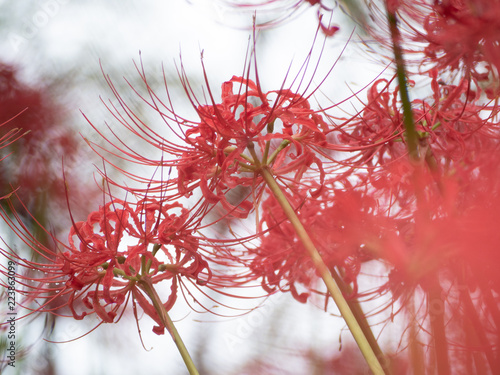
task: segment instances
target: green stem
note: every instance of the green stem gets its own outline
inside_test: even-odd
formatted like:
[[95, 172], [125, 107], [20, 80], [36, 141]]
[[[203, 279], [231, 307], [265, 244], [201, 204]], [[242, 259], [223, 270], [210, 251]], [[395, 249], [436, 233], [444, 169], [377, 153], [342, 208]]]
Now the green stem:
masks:
[[138, 283], [142, 290], [148, 295], [152, 302], [154, 307], [158, 314], [162, 323], [167, 329], [171, 335], [182, 357], [190, 375], [199, 375], [199, 373], [195, 366], [193, 361], [179, 334], [167, 312], [151, 282], [150, 277], [144, 276]]
[[[141, 265], [142, 273], [143, 275], [147, 275], [149, 272], [152, 263], [151, 259], [148, 259], [146, 263], [144, 255], [141, 260]], [[152, 252], [152, 254], [154, 257], [161, 247], [161, 244], [155, 244], [153, 247]]]
[[[498, 309], [497, 302], [495, 298], [492, 293], [491, 288], [483, 282], [481, 282], [480, 287], [485, 300], [486, 308], [493, 320], [495, 324], [498, 333], [500, 330], [500, 312]], [[500, 347], [500, 341], [497, 342], [497, 347]], [[498, 336], [498, 340], [500, 340], [500, 335], [496, 335]]]
[[264, 160], [265, 164], [266, 165], [267, 165], [271, 164], [279, 153], [290, 144], [290, 141], [288, 140], [283, 140], [276, 150], [272, 153], [268, 159]]
[[351, 310], [341, 291], [312, 241], [286, 197], [267, 166], [263, 166], [260, 173], [282, 208], [312, 260], [316, 269], [325, 283], [328, 291], [332, 297], [366, 360], [369, 367], [374, 374], [385, 374], [383, 369], [379, 361]]
[[[262, 160], [263, 162], [263, 164], [267, 165], [268, 163], [268, 156], [270, 148], [271, 142], [272, 141], [268, 140], [267, 139], [264, 152]], [[274, 121], [267, 125], [267, 132], [268, 134], [273, 133], [274, 129]]]
[[396, 69], [399, 85], [399, 91], [403, 107], [403, 121], [405, 129], [406, 140], [410, 158], [413, 162], [419, 160], [418, 143], [419, 137], [416, 131], [410, 98], [409, 97], [406, 75], [406, 71], [403, 57], [403, 53], [400, 45], [401, 37], [400, 32], [398, 28], [396, 14], [388, 8], [387, 15], [393, 47], [393, 51], [395, 59]]
[[[356, 320], [359, 324], [372, 349], [379, 360], [386, 374], [391, 374], [390, 362], [386, 358], [381, 349], [371, 329], [361, 306], [357, 299], [346, 299], [347, 302]], [[333, 268], [330, 273], [344, 295], [351, 295], [353, 290], [349, 284], [345, 283], [341, 275]]]

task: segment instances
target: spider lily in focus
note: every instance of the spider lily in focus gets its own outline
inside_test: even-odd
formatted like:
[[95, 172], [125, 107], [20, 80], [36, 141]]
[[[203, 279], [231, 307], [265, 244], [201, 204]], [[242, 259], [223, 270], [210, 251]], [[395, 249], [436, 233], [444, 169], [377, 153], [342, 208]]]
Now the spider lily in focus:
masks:
[[177, 203], [168, 204], [151, 199], [144, 199], [134, 204], [117, 199], [113, 199], [88, 216], [86, 221], [74, 223], [69, 235], [69, 246], [53, 238], [54, 249], [40, 244], [27, 230], [19, 216], [11, 220], [4, 212], [2, 216], [17, 234], [39, 257], [40, 261], [31, 261], [22, 257], [13, 251], [2, 250], [2, 255], [18, 265], [17, 280], [22, 287], [17, 291], [23, 297], [22, 306], [33, 313], [48, 312], [63, 316], [69, 310], [75, 319], [83, 319], [86, 315], [95, 313], [102, 322], [109, 323], [119, 320], [129, 302], [139, 305], [157, 324], [153, 330], [158, 334], [162, 333], [165, 327], [149, 298], [144, 286], [156, 286], [166, 281], [170, 286], [170, 293], [163, 305], [166, 311], [170, 310], [176, 301], [179, 288], [189, 295], [189, 288], [211, 287], [212, 273], [204, 249], [208, 242], [195, 234], [201, 218], [193, 217], [189, 211]]
[[[231, 217], [246, 218], [262, 192], [263, 176], [259, 173], [264, 168], [283, 181], [282, 186], [304, 186], [308, 180], [301, 177], [306, 173], [315, 174], [315, 179], [323, 181], [325, 174], [324, 163], [328, 164], [330, 169], [338, 167], [332, 160], [331, 152], [337, 150], [345, 151], [355, 149], [335, 144], [331, 131], [331, 125], [324, 120], [324, 109], [313, 110], [309, 102], [311, 97], [320, 87], [314, 88], [311, 93], [305, 94], [313, 82], [305, 80], [305, 71], [290, 82], [305, 92], [301, 94], [295, 90], [284, 88], [286, 80], [280, 89], [265, 92], [260, 83], [258, 73], [255, 67], [255, 80], [250, 79], [251, 66], [246, 67], [247, 77], [235, 76], [222, 84], [219, 101], [209, 84], [206, 71], [204, 73], [207, 95], [206, 103], [199, 102], [182, 67], [180, 72], [181, 82], [187, 97], [198, 115], [199, 120], [189, 120], [174, 110], [170, 94], [166, 86], [167, 100], [162, 100], [153, 90], [142, 67], [138, 70], [146, 91], [144, 95], [133, 89], [137, 94], [160, 118], [165, 126], [162, 133], [147, 125], [127, 104], [125, 100], [117, 91], [110, 78], [106, 77], [109, 85], [118, 101], [118, 105], [110, 104], [106, 106], [118, 122], [152, 149], [161, 153], [159, 158], [146, 158], [141, 152], [128, 147], [114, 132], [112, 137], [108, 137], [89, 121], [108, 144], [109, 148], [88, 142], [112, 166], [118, 165], [112, 158], [117, 157], [134, 164], [153, 167], [157, 169], [172, 168], [175, 176], [169, 180], [144, 178], [119, 168], [121, 172], [132, 180], [143, 184], [147, 189], [137, 189], [118, 183], [103, 173], [108, 182], [135, 194], [166, 194], [173, 199], [190, 197], [198, 190], [208, 204], [220, 204]], [[226, 195], [234, 187], [250, 187], [252, 192], [235, 205], [229, 202]], [[310, 52], [301, 69], [305, 70], [309, 66]]]

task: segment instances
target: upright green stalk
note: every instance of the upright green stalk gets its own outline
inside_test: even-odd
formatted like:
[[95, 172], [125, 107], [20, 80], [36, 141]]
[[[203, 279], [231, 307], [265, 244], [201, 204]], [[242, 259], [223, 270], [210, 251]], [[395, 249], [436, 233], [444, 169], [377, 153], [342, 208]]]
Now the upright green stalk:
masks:
[[199, 375], [199, 373], [195, 366], [193, 361], [178, 332], [161, 301], [156, 291], [150, 281], [149, 277], [143, 277], [138, 282], [138, 284], [151, 300], [155, 309], [159, 316], [162, 323], [167, 329], [171, 335], [182, 357], [190, 375]]
[[[395, 5], [386, 0], [387, 16], [392, 42], [397, 74], [399, 85], [399, 91], [403, 107], [403, 112], [406, 141], [410, 160], [414, 162], [420, 162], [419, 147], [419, 137], [415, 125], [410, 98], [409, 97], [405, 66], [401, 44], [401, 35], [398, 26]], [[431, 328], [433, 334], [435, 358], [438, 372], [439, 375], [446, 375], [450, 374], [450, 365], [448, 355], [448, 347], [446, 338], [444, 316], [444, 302], [441, 296], [441, 289], [437, 276], [430, 287], [426, 290], [428, 301], [432, 305], [429, 312]], [[414, 175], [414, 183], [419, 184], [418, 178], [419, 176], [416, 172]], [[417, 203], [422, 192], [417, 190]], [[432, 168], [432, 164], [428, 162], [430, 167]]]
[[350, 330], [372, 372], [377, 375], [385, 373], [380, 363], [349, 306], [342, 293], [308, 234], [286, 197], [267, 166], [262, 166], [259, 172], [263, 178], [282, 208], [312, 260], [316, 269], [322, 278], [328, 290]]
[[399, 85], [399, 91], [403, 107], [403, 122], [405, 129], [406, 140], [410, 158], [413, 162], [419, 160], [418, 143], [419, 136], [416, 131], [411, 103], [409, 96], [407, 84], [406, 71], [403, 57], [403, 53], [400, 45], [401, 37], [400, 32], [398, 28], [396, 15], [394, 11], [391, 11], [388, 6], [387, 15], [391, 36], [396, 67], [396, 71]]

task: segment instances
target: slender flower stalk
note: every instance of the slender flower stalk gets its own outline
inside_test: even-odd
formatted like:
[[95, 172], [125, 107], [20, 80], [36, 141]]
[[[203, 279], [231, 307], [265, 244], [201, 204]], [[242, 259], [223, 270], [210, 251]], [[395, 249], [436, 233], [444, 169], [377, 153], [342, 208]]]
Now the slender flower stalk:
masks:
[[446, 336], [444, 302], [442, 298], [442, 290], [439, 284], [438, 280], [433, 280], [427, 292], [427, 298], [429, 306], [429, 317], [433, 336], [435, 357], [436, 358], [437, 372], [440, 375], [447, 375], [451, 373], [448, 355], [448, 344]]
[[409, 155], [412, 160], [416, 162], [420, 159], [418, 147], [418, 136], [415, 127], [415, 123], [408, 90], [407, 76], [401, 44], [401, 37], [398, 25], [398, 20], [396, 14], [397, 9], [393, 9], [392, 2], [386, 0], [387, 16], [392, 42], [396, 70], [399, 86], [399, 92], [401, 99], [403, 110], [403, 121], [405, 129], [405, 134]]
[[341, 291], [324, 262], [298, 217], [269, 170], [266, 166], [262, 166], [260, 172], [269, 187], [296, 231], [300, 240], [309, 254], [319, 274], [323, 280], [329, 292], [336, 304], [342, 316], [346, 322], [364, 357], [373, 373], [378, 375], [385, 373], [380, 362], [367, 339], [362, 329], [347, 302], [343, 296]]
[[[385, 374], [390, 375], [391, 373], [390, 363], [385, 356], [368, 322], [365, 314], [359, 302], [353, 298], [345, 299], [356, 321], [359, 325], [365, 337], [379, 362], [383, 368]], [[330, 270], [330, 271], [333, 278], [339, 287], [343, 295], [352, 295], [354, 290], [346, 283], [344, 281], [335, 268]]]
[[151, 282], [151, 279], [143, 277], [138, 283], [141, 288], [151, 300], [155, 309], [158, 314], [161, 321], [171, 335], [179, 351], [190, 374], [191, 375], [198, 375], [199, 373], [182, 339], [156, 291]]
[[414, 375], [425, 375], [425, 359], [422, 346], [419, 340], [419, 336], [418, 332], [419, 330], [418, 323], [416, 318], [414, 309], [413, 296], [410, 296], [407, 305], [408, 314], [409, 322], [409, 355], [410, 359], [411, 367], [413, 371]]
[[[387, 16], [392, 42], [397, 74], [399, 85], [399, 92], [402, 104], [403, 112], [403, 120], [408, 151], [408, 157], [413, 163], [418, 163], [421, 157], [418, 142], [419, 137], [416, 131], [414, 116], [408, 91], [408, 86], [404, 59], [401, 44], [401, 37], [398, 26], [398, 22], [396, 14], [397, 6], [386, 0]], [[444, 306], [441, 295], [442, 293], [437, 277], [431, 283], [427, 292], [430, 314], [431, 327], [434, 341], [434, 348], [437, 367], [437, 371], [439, 375], [446, 375], [450, 374], [450, 367], [448, 357], [448, 350], [445, 329], [444, 308], [437, 308]], [[419, 168], [416, 167], [414, 177], [416, 186], [420, 186], [419, 175]], [[417, 206], [422, 193], [417, 188], [416, 192]]]

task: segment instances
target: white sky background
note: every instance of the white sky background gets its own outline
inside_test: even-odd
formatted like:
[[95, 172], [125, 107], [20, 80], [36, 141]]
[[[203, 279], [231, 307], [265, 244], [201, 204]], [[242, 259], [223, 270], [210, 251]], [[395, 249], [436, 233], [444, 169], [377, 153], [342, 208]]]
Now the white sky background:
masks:
[[[201, 79], [200, 51], [204, 49], [204, 62], [212, 88], [220, 94], [220, 85], [234, 75], [241, 75], [249, 38], [251, 31], [228, 26], [238, 24], [236, 15], [208, 6], [206, 1], [195, 1], [191, 4], [184, 0], [100, 1], [52, 0], [30, 1], [31, 6], [19, 5], [19, 9], [8, 0], [0, 1], [0, 10], [13, 12], [12, 28], [7, 39], [0, 43], [3, 60], [24, 66], [27, 79], [42, 74], [57, 76], [57, 71], [79, 73], [82, 66], [87, 76], [100, 77], [99, 58], [107, 72], [117, 79], [134, 74], [133, 60], [138, 61], [140, 50], [147, 66], [156, 66], [158, 74], [162, 61], [167, 69], [173, 68], [174, 60], [179, 64], [180, 50], [187, 73]], [[294, 363], [292, 349], [309, 347], [324, 348], [331, 353], [338, 350], [339, 327], [343, 326], [341, 321], [315, 307], [301, 305], [286, 295], [276, 302], [268, 301], [268, 307], [241, 318], [215, 323], [197, 323], [193, 320], [212, 320], [210, 316], [191, 313], [184, 307], [174, 309], [171, 314], [177, 326], [192, 353], [201, 340], [207, 340], [205, 351], [207, 366], [213, 374], [237, 374], [238, 362], [261, 350], [269, 352], [269, 321], [276, 331], [274, 349], [285, 354], [291, 373], [308, 373], [308, 369]], [[131, 314], [117, 324], [104, 325], [90, 335], [71, 343], [54, 345], [53, 351], [59, 374], [175, 374], [187, 373], [169, 335], [157, 336], [151, 333], [151, 320], [141, 319], [141, 329], [147, 351], [142, 348]], [[266, 40], [258, 44], [259, 74], [265, 91], [279, 89], [291, 61], [295, 72], [311, 47], [317, 24], [316, 9], [305, 7], [293, 20], [261, 36]], [[346, 83], [352, 88], [359, 88], [369, 83], [381, 71], [381, 67], [366, 63], [366, 57], [359, 54], [359, 49], [348, 47], [323, 90], [334, 100], [340, 100], [349, 95]], [[104, 81], [88, 80], [80, 79], [82, 86], [69, 93], [76, 106], [67, 108], [79, 131], [90, 138], [95, 136], [80, 114], [80, 109], [99, 125], [109, 118], [99, 100], [99, 95], [108, 96]], [[320, 71], [327, 71], [343, 49], [352, 31], [352, 25], [344, 25], [335, 37], [327, 41]], [[68, 340], [86, 332], [92, 325], [69, 319], [59, 319], [54, 340]], [[251, 14], [238, 18], [250, 25]], [[318, 53], [324, 38], [320, 33], [317, 43]], [[233, 306], [236, 301], [225, 301]], [[345, 333], [341, 336], [345, 339], [350, 335]], [[286, 339], [279, 335], [287, 332]]]

